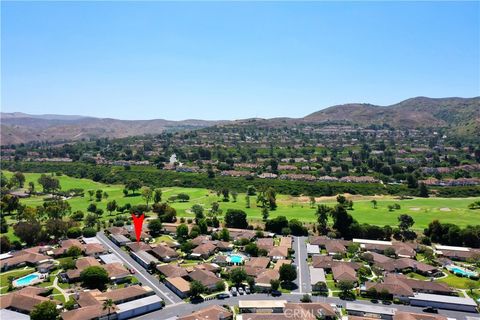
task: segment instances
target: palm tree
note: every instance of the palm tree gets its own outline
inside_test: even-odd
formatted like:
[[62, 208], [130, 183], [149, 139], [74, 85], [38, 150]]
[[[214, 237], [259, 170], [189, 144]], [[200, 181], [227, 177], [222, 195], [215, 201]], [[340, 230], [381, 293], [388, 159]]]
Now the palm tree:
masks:
[[114, 307], [114, 303], [112, 299], [107, 299], [109, 300], [105, 300], [103, 304], [103, 310], [107, 310], [108, 311], [107, 318], [108, 320], [111, 313], [111, 311]]

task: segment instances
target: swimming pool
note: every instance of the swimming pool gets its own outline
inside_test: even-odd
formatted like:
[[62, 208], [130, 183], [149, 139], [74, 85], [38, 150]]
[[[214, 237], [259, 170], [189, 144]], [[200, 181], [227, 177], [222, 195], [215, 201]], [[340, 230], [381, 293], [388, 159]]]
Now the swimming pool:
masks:
[[16, 280], [15, 280], [12, 282], [13, 286], [17, 287], [21, 287], [26, 286], [39, 282], [40, 278], [40, 274], [38, 273], [33, 273], [28, 275], [27, 275]]
[[462, 268], [456, 267], [452, 267], [448, 270], [450, 270], [450, 272], [454, 273], [454, 274], [466, 277], [477, 277], [478, 275], [477, 273], [472, 271], [466, 270]]
[[243, 263], [244, 259], [244, 256], [237, 254], [230, 254], [228, 257], [229, 262], [236, 264], [240, 264]]

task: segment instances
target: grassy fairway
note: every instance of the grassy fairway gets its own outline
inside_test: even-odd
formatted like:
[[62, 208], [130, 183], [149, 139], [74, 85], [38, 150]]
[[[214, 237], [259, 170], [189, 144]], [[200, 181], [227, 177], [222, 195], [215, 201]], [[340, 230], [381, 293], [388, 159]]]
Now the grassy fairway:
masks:
[[[469, 203], [480, 200], [480, 198], [418, 198], [406, 200], [399, 200], [389, 196], [370, 197], [366, 196], [351, 196], [354, 203], [354, 210], [349, 211], [359, 222], [380, 225], [398, 225], [397, 217], [401, 214], [409, 214], [415, 219], [414, 229], [421, 230], [426, 227], [432, 220], [437, 219], [444, 223], [453, 223], [462, 227], [471, 224], [477, 224], [480, 217], [480, 210], [469, 210], [467, 207]], [[206, 189], [198, 188], [188, 188], [173, 187], [162, 189], [163, 193], [162, 200], [166, 200], [171, 196], [182, 192], [190, 195], [190, 201], [183, 203], [174, 203], [170, 204], [177, 210], [178, 217], [193, 217], [193, 214], [186, 212], [192, 205], [197, 203], [209, 208], [213, 202], [219, 202], [223, 212], [230, 208], [242, 209], [247, 212], [249, 218], [253, 220], [261, 220], [261, 209], [257, 207], [255, 203], [256, 197], [250, 197], [251, 208], [246, 208], [245, 194], [239, 194], [236, 202], [223, 202], [221, 197]], [[106, 209], [106, 202], [115, 199], [120, 206], [126, 203], [137, 204], [145, 202], [140, 195], [124, 197], [122, 185], [107, 185], [90, 180], [73, 178], [64, 175], [58, 177], [63, 190], [74, 188], [82, 188], [86, 191], [90, 189], [94, 190], [101, 189], [109, 194], [108, 198], [96, 203], [98, 207], [105, 210], [103, 218], [108, 219], [109, 215]], [[282, 215], [286, 216], [290, 219], [295, 218], [305, 222], [312, 222], [316, 220], [315, 209], [311, 208], [307, 197], [294, 197], [286, 195], [277, 195], [278, 209], [270, 212], [270, 218]], [[75, 198], [68, 200], [72, 207], [72, 211], [81, 210], [85, 212], [90, 201], [87, 193], [84, 198]], [[38, 196], [20, 200], [25, 204], [31, 206], [41, 205], [44, 198]], [[41, 174], [33, 173], [26, 173], [26, 187], [29, 181], [34, 181], [37, 190], [41, 190], [41, 186], [36, 182]], [[335, 205], [335, 197], [317, 198], [317, 204], [323, 203], [329, 205]], [[398, 202], [402, 209], [390, 212], [387, 206]], [[377, 208], [373, 209], [371, 202], [374, 198], [378, 201]], [[9, 178], [12, 174], [11, 172], [4, 172]]]

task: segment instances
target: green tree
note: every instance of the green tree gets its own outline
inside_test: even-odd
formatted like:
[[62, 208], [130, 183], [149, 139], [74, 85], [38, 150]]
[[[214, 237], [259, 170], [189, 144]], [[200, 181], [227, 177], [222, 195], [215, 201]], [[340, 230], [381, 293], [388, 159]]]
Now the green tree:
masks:
[[373, 206], [374, 209], [377, 209], [377, 200], [373, 199], [372, 201], [371, 199], [371, 202]]
[[23, 188], [24, 186], [25, 181], [25, 177], [23, 173], [21, 172], [15, 172], [15, 174], [13, 176], [19, 188]]
[[240, 268], [234, 268], [230, 273], [230, 279], [233, 283], [237, 285], [237, 286], [247, 279], [247, 274], [244, 268], [238, 267]]
[[112, 200], [107, 203], [106, 208], [110, 215], [112, 215], [112, 212], [116, 210], [117, 209], [117, 205], [116, 200]]
[[76, 246], [71, 246], [71, 247], [67, 249], [66, 254], [67, 256], [75, 258], [75, 259], [82, 254], [82, 249]]
[[190, 296], [193, 297], [197, 297], [208, 290], [207, 289], [200, 281], [194, 280], [190, 282]]
[[56, 304], [52, 301], [44, 301], [34, 306], [34, 308], [31, 312], [30, 315], [30, 319], [35, 320], [56, 320], [59, 315], [59, 311], [57, 308]]
[[96, 289], [103, 290], [109, 281], [109, 277], [107, 271], [103, 268], [99, 266], [92, 266], [88, 267], [81, 272], [80, 276], [83, 286], [84, 286], [90, 289]]
[[185, 224], [179, 224], [181, 225], [177, 226], [176, 232], [177, 238], [184, 239], [186, 239], [188, 237], [189, 229], [188, 231], [188, 226]]
[[226, 227], [231, 228], [237, 228], [244, 229], [248, 227], [247, 215], [244, 211], [237, 209], [228, 209], [225, 215], [225, 223]]
[[419, 186], [419, 196], [421, 197], [428, 198], [429, 196], [429, 192], [427, 187], [425, 183], [420, 183]]
[[162, 198], [162, 190], [160, 188], [156, 188], [154, 191], [154, 193], [153, 200], [156, 205], [158, 203], [161, 202]]
[[113, 309], [114, 311], [114, 303], [112, 299], [108, 299], [104, 301], [102, 307], [103, 310], [107, 310], [107, 319], [109, 319], [112, 312]]
[[159, 236], [162, 230], [162, 223], [160, 219], [152, 219], [154, 220], [150, 220], [148, 224], [148, 228], [150, 231], [151, 236], [155, 237]]
[[151, 200], [153, 196], [153, 190], [149, 187], [142, 187], [141, 192], [142, 197], [145, 201], [146, 202], [147, 212], [148, 210], [148, 205]]
[[269, 214], [269, 212], [268, 207], [264, 206], [264, 208], [263, 206], [261, 210], [262, 212], [262, 217], [263, 221], [264, 221], [268, 220]]
[[220, 231], [220, 233], [219, 238], [223, 241], [230, 241], [230, 234], [228, 229], [224, 228]]
[[296, 269], [293, 265], [289, 264], [284, 264], [280, 266], [279, 272], [280, 276], [280, 280], [286, 282], [290, 282], [294, 281], [297, 277], [297, 273]]
[[279, 289], [280, 283], [280, 281], [275, 279], [271, 279], [273, 280], [270, 280], [271, 289], [275, 291]]
[[322, 204], [317, 206], [317, 212], [316, 210], [317, 220], [319, 224], [318, 229], [319, 230], [321, 234], [326, 234], [328, 226], [328, 218], [330, 214], [331, 216], [332, 210], [330, 207]]
[[353, 282], [349, 281], [341, 281], [338, 283], [338, 287], [343, 295], [344, 296], [348, 296], [352, 294], [351, 290], [355, 287], [354, 286]]
[[132, 191], [132, 194], [134, 194], [136, 190], [139, 190], [142, 186], [142, 184], [140, 180], [135, 178], [130, 180], [125, 184], [125, 188]]

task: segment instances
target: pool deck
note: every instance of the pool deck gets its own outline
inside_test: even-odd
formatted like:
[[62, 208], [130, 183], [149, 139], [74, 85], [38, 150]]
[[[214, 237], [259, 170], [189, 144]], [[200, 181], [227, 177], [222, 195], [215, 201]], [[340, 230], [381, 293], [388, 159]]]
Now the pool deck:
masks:
[[[34, 272], [17, 279], [13, 281], [12, 280], [12, 285], [17, 288], [22, 287], [34, 285], [40, 283], [44, 281], [44, 277], [41, 276], [45, 274], [42, 274], [38, 272]], [[22, 279], [27, 277], [31, 276], [36, 274], [37, 278], [33, 279], [29, 282], [24, 284], [19, 284], [18, 281]]]

